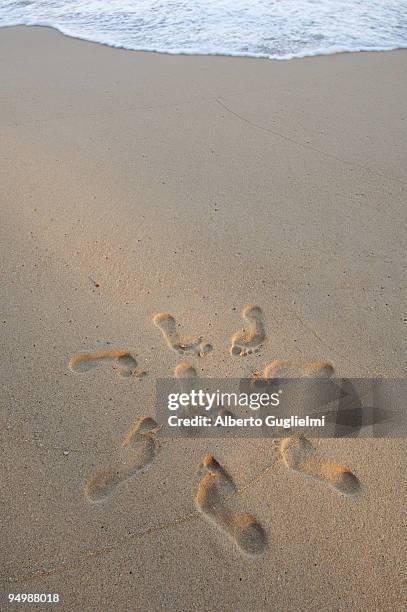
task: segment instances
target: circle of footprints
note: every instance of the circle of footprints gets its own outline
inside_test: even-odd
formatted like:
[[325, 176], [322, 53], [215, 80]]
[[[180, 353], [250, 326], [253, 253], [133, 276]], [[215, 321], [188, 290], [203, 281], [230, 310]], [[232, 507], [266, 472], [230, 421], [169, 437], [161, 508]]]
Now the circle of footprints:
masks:
[[[240, 551], [248, 555], [259, 555], [267, 549], [267, 536], [262, 526], [251, 513], [232, 510], [229, 503], [238, 491], [231, 475], [212, 455], [208, 454], [203, 459], [200, 466], [202, 476], [197, 488], [195, 499], [197, 509], [207, 520], [230, 538]], [[100, 503], [111, 497], [121, 485], [147, 469], [153, 462], [158, 450], [157, 435], [161, 426], [151, 417], [139, 417], [122, 442], [111, 467], [95, 471], [85, 484], [84, 493], [89, 502]], [[288, 469], [327, 484], [342, 495], [353, 496], [360, 491], [359, 479], [347, 468], [319, 457], [312, 444], [303, 435], [283, 438], [276, 446], [281, 463]], [[135, 356], [127, 351], [108, 351], [106, 352], [80, 353], [69, 360], [69, 367], [74, 373], [83, 374], [103, 363], [109, 363], [118, 375], [125, 377], [133, 376], [140, 377], [147, 373], [138, 367]], [[241, 357], [257, 352], [266, 340], [264, 317], [261, 308], [255, 305], [246, 305], [241, 313], [245, 326], [231, 336], [230, 356]], [[174, 316], [168, 313], [158, 313], [153, 318], [153, 323], [160, 331], [168, 347], [177, 354], [204, 357], [214, 348], [200, 336], [181, 336]], [[304, 362], [276, 359], [265, 366], [263, 376], [253, 376], [254, 385], [275, 378], [330, 378], [334, 373], [334, 367], [328, 362]], [[175, 367], [174, 376], [182, 381], [186, 389], [189, 381], [198, 377], [196, 370], [190, 363], [182, 362]], [[218, 406], [219, 414], [229, 412]]]

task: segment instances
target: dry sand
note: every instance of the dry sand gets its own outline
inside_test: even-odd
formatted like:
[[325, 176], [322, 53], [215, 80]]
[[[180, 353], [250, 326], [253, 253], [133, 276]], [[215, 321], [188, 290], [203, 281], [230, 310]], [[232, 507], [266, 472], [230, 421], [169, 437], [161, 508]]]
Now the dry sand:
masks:
[[[192, 364], [200, 376], [244, 376], [274, 359], [331, 362], [340, 376], [406, 376], [406, 236], [407, 146], [405, 113], [407, 94], [407, 51], [349, 54], [283, 62], [217, 57], [179, 57], [129, 52], [67, 38], [48, 28], [0, 29], [1, 239], [2, 518], [1, 553], [3, 592], [61, 593], [62, 610], [402, 610], [405, 594], [406, 443], [402, 440], [322, 440], [310, 460], [298, 455], [292, 446], [278, 459], [269, 440], [160, 440], [151, 420], [133, 425], [139, 416], [155, 417], [154, 380], [169, 375], [182, 360]], [[243, 357], [229, 355], [231, 334], [239, 351], [242, 343], [240, 310], [246, 303], [259, 303], [267, 339], [261, 352]], [[362, 487], [358, 496], [344, 496], [327, 482], [334, 465], [348, 467]], [[214, 349], [200, 358], [201, 341], [191, 341], [184, 356], [170, 348], [184, 343], [183, 335], [202, 336]], [[153, 322], [154, 314], [172, 312], [181, 338], [171, 335], [171, 319], [163, 317], [167, 338]], [[78, 353], [110, 352], [105, 360], [77, 360]], [[306, 478], [296, 466], [318, 477]]]

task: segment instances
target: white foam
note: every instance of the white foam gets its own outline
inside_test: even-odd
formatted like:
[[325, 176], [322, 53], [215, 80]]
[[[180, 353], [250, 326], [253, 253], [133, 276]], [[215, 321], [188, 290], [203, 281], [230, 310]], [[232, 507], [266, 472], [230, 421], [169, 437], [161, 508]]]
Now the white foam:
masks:
[[374, 51], [407, 48], [407, 0], [205, 0], [98, 0], [3, 0], [0, 4], [0, 26], [25, 25], [41, 25], [54, 27], [66, 35], [112, 46], [136, 50], [183, 54], [226, 55], [286, 59], [351, 51]]

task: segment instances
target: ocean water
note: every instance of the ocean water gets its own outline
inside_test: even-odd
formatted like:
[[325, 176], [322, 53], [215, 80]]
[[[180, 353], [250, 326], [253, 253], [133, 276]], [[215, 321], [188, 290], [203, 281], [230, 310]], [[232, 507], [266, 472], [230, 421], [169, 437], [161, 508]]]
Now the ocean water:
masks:
[[407, 47], [407, 0], [172, 0], [0, 0], [0, 26], [24, 24], [51, 26], [70, 36], [128, 49], [158, 51], [169, 53], [235, 55], [284, 59], [347, 51], [383, 50]]

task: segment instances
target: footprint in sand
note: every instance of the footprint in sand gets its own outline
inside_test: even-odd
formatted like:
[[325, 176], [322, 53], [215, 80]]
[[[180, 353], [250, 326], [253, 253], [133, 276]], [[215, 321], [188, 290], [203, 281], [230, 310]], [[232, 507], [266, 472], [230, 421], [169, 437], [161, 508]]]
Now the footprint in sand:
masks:
[[125, 438], [119, 450], [116, 464], [110, 468], [103, 470], [96, 471], [90, 478], [84, 487], [85, 495], [90, 502], [102, 502], [111, 496], [119, 485], [140, 472], [146, 469], [152, 462], [156, 453], [156, 446], [155, 435], [160, 426], [151, 418], [147, 417], [140, 417], [135, 423]]
[[189, 353], [202, 357], [211, 352], [213, 348], [211, 344], [204, 342], [203, 337], [180, 337], [177, 328], [177, 324], [175, 318], [169, 313], [158, 313], [153, 318], [154, 325], [159, 328], [168, 346], [174, 351], [180, 354]]
[[256, 372], [252, 377], [252, 385], [256, 387], [261, 387], [265, 386], [272, 381], [276, 379], [284, 379], [289, 378], [295, 379], [304, 378], [327, 379], [333, 376], [334, 372], [334, 367], [328, 362], [323, 361], [307, 362], [296, 361], [292, 360], [276, 359], [265, 366], [263, 374]]
[[241, 315], [245, 322], [247, 322], [247, 326], [241, 330], [232, 335], [230, 353], [233, 356], [245, 356], [258, 351], [266, 338], [263, 313], [259, 306], [253, 305], [246, 305], [242, 310]]
[[146, 375], [145, 371], [138, 368], [136, 359], [130, 352], [116, 351], [109, 351], [105, 352], [81, 353], [71, 358], [68, 365], [72, 371], [82, 374], [98, 366], [100, 363], [107, 362], [111, 363], [114, 370], [122, 377], [128, 377], [133, 375], [137, 377], [141, 377]]
[[311, 362], [304, 362], [289, 360], [276, 359], [265, 366], [264, 373], [264, 379], [283, 378], [330, 378], [334, 373], [334, 367], [328, 362], [321, 361]]
[[[177, 365], [174, 369], [174, 375], [176, 378], [185, 381], [182, 385], [183, 391], [187, 393], [191, 391], [194, 387], [193, 381], [199, 379], [199, 376], [195, 368], [189, 363], [184, 362]], [[211, 410], [211, 414], [209, 416], [213, 417], [220, 416], [224, 417], [227, 416], [234, 416], [232, 412], [224, 408], [220, 405], [214, 405]], [[208, 416], [208, 414], [203, 408], [201, 411], [197, 411], [196, 413]], [[200, 428], [190, 428], [191, 431], [202, 433]]]
[[206, 472], [199, 484], [195, 499], [199, 511], [211, 522], [219, 528], [222, 532], [226, 533], [241, 551], [249, 555], [258, 555], [265, 551], [267, 544], [266, 533], [254, 516], [248, 513], [237, 513], [228, 508], [225, 503], [226, 499], [235, 493], [236, 487], [231, 477], [211, 454], [204, 456], [201, 466]]
[[[174, 369], [174, 377], [180, 380], [180, 384], [183, 393], [190, 393], [196, 386], [196, 382], [199, 378], [197, 371], [191, 364], [184, 362], [177, 365]], [[196, 415], [195, 414], [208, 416], [204, 408], [194, 408], [190, 406], [185, 406], [178, 412], [178, 416], [187, 418]], [[199, 437], [204, 433], [200, 427], [187, 427], [181, 426], [181, 430], [188, 436], [195, 437]]]
[[285, 466], [292, 470], [317, 479], [326, 483], [342, 494], [348, 496], [356, 495], [360, 490], [360, 484], [356, 476], [347, 468], [332, 462], [324, 460], [318, 457], [313, 446], [306, 438], [300, 436], [296, 437], [286, 438], [281, 441], [278, 448], [281, 458]]
[[174, 369], [174, 374], [176, 378], [181, 379], [193, 379], [198, 378], [198, 375], [196, 369], [191, 365], [185, 362], [178, 364]]

